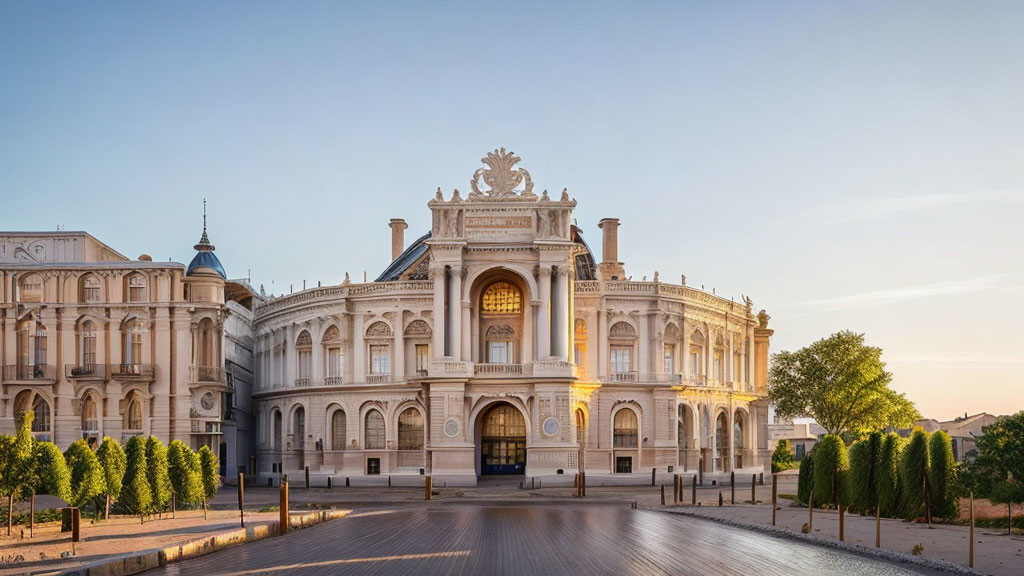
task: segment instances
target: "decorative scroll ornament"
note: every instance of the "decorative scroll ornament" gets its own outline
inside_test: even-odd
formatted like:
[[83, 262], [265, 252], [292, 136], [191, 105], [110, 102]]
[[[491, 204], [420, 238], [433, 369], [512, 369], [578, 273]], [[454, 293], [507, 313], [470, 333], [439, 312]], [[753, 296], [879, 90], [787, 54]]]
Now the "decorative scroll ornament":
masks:
[[[487, 167], [476, 170], [471, 181], [472, 191], [468, 197], [473, 198], [482, 197], [485, 193], [479, 189], [479, 181], [482, 177], [484, 183], [492, 188], [485, 192], [490, 198], [504, 198], [520, 196], [532, 198], [536, 196], [532, 193], [533, 185], [529, 172], [523, 168], [514, 166], [522, 159], [502, 148], [489, 153], [481, 160]], [[522, 183], [525, 188], [521, 191], [515, 190]]]

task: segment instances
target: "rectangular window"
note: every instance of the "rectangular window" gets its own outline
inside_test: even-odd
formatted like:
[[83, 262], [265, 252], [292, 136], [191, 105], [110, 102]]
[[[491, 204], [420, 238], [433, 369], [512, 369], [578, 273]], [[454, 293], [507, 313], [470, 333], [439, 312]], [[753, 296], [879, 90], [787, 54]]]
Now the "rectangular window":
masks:
[[343, 376], [343, 358], [340, 347], [332, 347], [327, 350], [328, 362], [327, 361], [328, 371], [328, 377], [339, 377]]
[[616, 457], [616, 473], [625, 474], [632, 473], [632, 457]]
[[722, 361], [721, 354], [716, 352], [714, 358], [714, 378], [717, 380], [722, 380]]
[[690, 377], [697, 377], [701, 374], [700, 359], [700, 355], [699, 350], [691, 350], [690, 355]]
[[83, 336], [82, 364], [88, 366], [95, 365], [97, 360], [96, 345], [96, 337], [94, 333], [90, 333]]
[[370, 345], [371, 367], [371, 374], [390, 374], [390, 357], [388, 345]]
[[626, 373], [631, 371], [631, 355], [632, 347], [628, 346], [611, 346], [611, 371], [614, 373]]
[[508, 363], [508, 342], [500, 341], [498, 342], [489, 342], [488, 357], [488, 362], [502, 364]]
[[143, 279], [138, 276], [132, 276], [129, 280], [129, 300], [132, 302], [141, 302], [145, 300], [145, 287]]
[[425, 375], [429, 367], [429, 346], [425, 344], [417, 344], [415, 347], [415, 368], [418, 375]]
[[674, 350], [674, 346], [670, 345], [665, 345], [664, 350], [664, 370], [666, 374], [673, 374], [675, 371]]
[[299, 364], [299, 378], [309, 378], [311, 370], [311, 351], [307, 349], [308, 350], [299, 350], [298, 354]]

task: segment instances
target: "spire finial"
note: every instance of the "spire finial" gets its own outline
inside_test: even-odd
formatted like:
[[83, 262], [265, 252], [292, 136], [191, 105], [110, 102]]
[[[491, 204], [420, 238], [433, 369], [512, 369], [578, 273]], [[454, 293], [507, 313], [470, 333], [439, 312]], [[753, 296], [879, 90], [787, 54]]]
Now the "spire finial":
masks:
[[199, 243], [194, 246], [194, 249], [198, 251], [212, 251], [216, 248], [210, 243], [207, 232], [206, 207], [206, 200], [204, 197], [203, 202], [203, 229], [201, 238]]

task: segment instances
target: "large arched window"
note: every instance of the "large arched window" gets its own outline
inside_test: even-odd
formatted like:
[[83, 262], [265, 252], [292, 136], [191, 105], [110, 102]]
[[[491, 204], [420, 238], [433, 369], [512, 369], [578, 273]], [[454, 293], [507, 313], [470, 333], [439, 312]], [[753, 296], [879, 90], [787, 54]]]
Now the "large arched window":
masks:
[[51, 412], [49, 403], [40, 395], [36, 395], [33, 401], [32, 409], [34, 414], [34, 419], [30, 430], [34, 433], [49, 433], [51, 430]]
[[98, 303], [102, 302], [101, 284], [99, 279], [90, 273], [82, 278], [81, 283], [80, 301], [84, 303]]
[[391, 346], [393, 335], [391, 327], [385, 322], [378, 321], [369, 326], [366, 332], [365, 337], [369, 349], [370, 375], [378, 375], [382, 378], [386, 375], [391, 374]]
[[677, 372], [676, 348], [679, 337], [679, 331], [677, 327], [673, 322], [666, 326], [664, 333], [664, 352], [663, 356], [664, 366], [663, 366], [665, 374], [673, 374]]
[[80, 331], [80, 363], [83, 368], [87, 370], [97, 364], [97, 342], [94, 322], [87, 320], [82, 323]]
[[705, 374], [702, 366], [703, 350], [705, 339], [701, 332], [695, 330], [691, 336], [690, 341], [689, 360], [690, 372], [689, 377], [699, 379]]
[[383, 449], [386, 447], [385, 424], [384, 418], [380, 411], [376, 410], [371, 410], [366, 414], [365, 429], [365, 449]]
[[342, 342], [339, 329], [335, 326], [330, 326], [324, 334], [321, 342], [324, 349], [324, 361], [326, 384], [331, 385], [341, 384], [343, 375], [344, 365], [344, 358], [342, 352]]
[[735, 468], [743, 468], [742, 456], [744, 447], [744, 435], [745, 421], [743, 412], [737, 410], [734, 415], [734, 440]]
[[502, 364], [515, 364], [521, 361], [521, 342], [524, 329], [523, 320], [523, 297], [520, 288], [512, 281], [498, 280], [486, 285], [479, 297], [479, 333], [482, 340], [480, 354], [485, 363]]
[[296, 386], [309, 385], [312, 369], [312, 339], [308, 331], [303, 330], [299, 335], [295, 343], [298, 360]]
[[690, 431], [693, 425], [693, 418], [688, 407], [684, 404], [680, 404], [678, 408], [678, 424], [677, 428], [678, 440], [678, 446], [680, 450], [689, 449], [692, 440]]
[[342, 450], [346, 448], [347, 438], [347, 420], [344, 410], [338, 409], [333, 413], [331, 418], [332, 446], [332, 450]]
[[305, 415], [303, 406], [300, 406], [295, 409], [293, 419], [293, 427], [295, 442], [294, 447], [298, 450], [304, 449], [305, 433]]
[[637, 448], [639, 444], [638, 439], [638, 422], [636, 414], [632, 409], [625, 408], [619, 410], [615, 415], [613, 423], [613, 447], [618, 448]]
[[122, 373], [127, 374], [138, 374], [140, 371], [139, 367], [143, 362], [143, 335], [145, 331], [145, 325], [143, 321], [139, 319], [132, 319], [125, 323], [122, 335], [122, 362], [123, 366]]
[[585, 371], [587, 363], [587, 351], [588, 329], [586, 321], [581, 318], [576, 318], [574, 328], [574, 363], [579, 366], [582, 374], [585, 375]]
[[281, 451], [283, 430], [282, 429], [282, 424], [283, 418], [280, 410], [274, 410], [272, 417], [272, 442], [274, 451], [279, 452]]
[[19, 283], [19, 298], [21, 302], [42, 302], [43, 294], [43, 284], [41, 276], [37, 274], [30, 274], [23, 277]]
[[412, 408], [408, 408], [400, 414], [398, 421], [398, 450], [422, 450], [424, 446], [424, 428], [422, 415], [419, 410]]
[[720, 413], [716, 420], [716, 458], [718, 462], [718, 469], [725, 472], [729, 459], [729, 434], [728, 419], [726, 413]]
[[98, 438], [99, 430], [98, 405], [92, 394], [88, 394], [84, 399], [81, 410], [81, 425], [83, 437], [87, 439], [94, 438]]
[[136, 432], [143, 430], [143, 408], [141, 400], [133, 396], [130, 400], [124, 415], [123, 423], [125, 430]]
[[47, 360], [48, 344], [46, 327], [40, 322], [29, 319], [19, 323], [16, 336], [17, 358], [18, 365], [16, 379], [23, 380], [44, 379], [47, 375]]
[[140, 274], [134, 274], [129, 277], [127, 283], [127, 293], [129, 302], [145, 302], [147, 299], [146, 288], [147, 288], [145, 278]]

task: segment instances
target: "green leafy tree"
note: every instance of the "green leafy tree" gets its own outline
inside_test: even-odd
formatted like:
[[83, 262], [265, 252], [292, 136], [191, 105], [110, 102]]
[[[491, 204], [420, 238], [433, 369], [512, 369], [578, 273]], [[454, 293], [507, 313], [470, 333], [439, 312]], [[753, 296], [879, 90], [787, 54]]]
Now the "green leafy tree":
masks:
[[815, 449], [813, 492], [815, 504], [828, 505], [838, 507], [849, 503], [849, 475], [850, 465], [846, 447], [841, 437], [833, 434], [825, 436]]
[[172, 490], [169, 474], [168, 455], [167, 450], [163, 443], [155, 436], [150, 436], [146, 442], [146, 455], [147, 475], [150, 485], [152, 511], [161, 513], [170, 501]]
[[1007, 504], [1008, 520], [1008, 529], [1012, 530], [1012, 505], [1024, 503], [1024, 410], [1013, 415], [1001, 417], [994, 423], [983, 428], [983, 434], [976, 438], [977, 457], [971, 467], [971, 476], [978, 489], [979, 495], [987, 497], [994, 503]]
[[220, 485], [219, 466], [218, 458], [213, 453], [208, 446], [204, 445], [199, 451], [202, 482], [204, 499], [203, 498], [204, 516], [208, 501], [214, 498]]
[[907, 520], [914, 520], [926, 514], [930, 522], [929, 498], [929, 484], [930, 462], [928, 446], [928, 435], [921, 427], [916, 427], [902, 453], [901, 460], [900, 474], [903, 497], [903, 503], [902, 507], [904, 516]]
[[883, 429], [888, 426], [903, 427], [911, 425], [920, 415], [912, 403], [889, 387], [892, 379], [881, 359], [882, 349], [864, 345], [864, 335], [844, 330], [794, 352], [784, 351], [774, 355], [768, 378], [769, 395], [778, 415], [785, 418], [812, 417], [830, 434], [839, 435], [847, 431], [857, 433]]
[[127, 443], [125, 449], [127, 464], [122, 487], [120, 500], [127, 510], [140, 516], [140, 520], [151, 510], [152, 502], [152, 495], [149, 481], [147, 477], [146, 446], [146, 440], [141, 437], [132, 437]]
[[104, 519], [108, 518], [111, 501], [120, 498], [125, 474], [127, 467], [127, 457], [125, 452], [117, 441], [109, 437], [105, 437], [96, 453], [103, 473], [104, 485], [103, 493], [104, 499]]
[[899, 515], [901, 509], [902, 495], [900, 480], [900, 465], [903, 446], [903, 439], [896, 433], [890, 432], [883, 439], [879, 458], [878, 473], [878, 504], [880, 508], [880, 514], [887, 517], [893, 517]]
[[793, 456], [790, 450], [790, 444], [788, 440], [784, 439], [779, 439], [772, 455], [771, 462], [771, 467], [772, 473], [780, 472], [792, 468]]
[[31, 484], [35, 494], [47, 494], [55, 496], [67, 502], [71, 500], [71, 475], [63, 454], [56, 445], [51, 442], [36, 442], [34, 452], [34, 462], [31, 468]]
[[883, 438], [882, 433], [874, 432], [866, 438], [855, 443], [849, 450], [850, 462], [850, 487], [852, 503], [863, 513], [873, 511], [878, 504], [879, 490], [879, 469], [881, 461]]
[[105, 486], [103, 472], [100, 461], [84, 439], [78, 439], [65, 451], [64, 456], [70, 472], [72, 490], [70, 504], [76, 507], [81, 507], [103, 494]]
[[959, 518], [960, 512], [959, 506], [957, 464], [954, 456], [950, 436], [945, 432], [940, 430], [931, 435], [929, 442], [930, 474], [930, 500], [932, 516], [951, 521]]
[[808, 504], [811, 496], [814, 478], [814, 450], [805, 454], [800, 463], [798, 479], [798, 493], [797, 495], [798, 501], [804, 504]]
[[16, 435], [5, 442], [6, 446], [1, 490], [8, 498], [8, 520], [7, 533], [11, 534], [13, 526], [13, 505], [16, 497], [23, 497], [28, 486], [32, 479], [31, 475], [35, 441], [30, 428], [35, 415], [31, 410], [20, 413]]
[[204, 491], [199, 455], [192, 451], [189, 446], [180, 440], [174, 440], [169, 444], [168, 451], [169, 476], [173, 492], [177, 502], [194, 504], [203, 501]]

